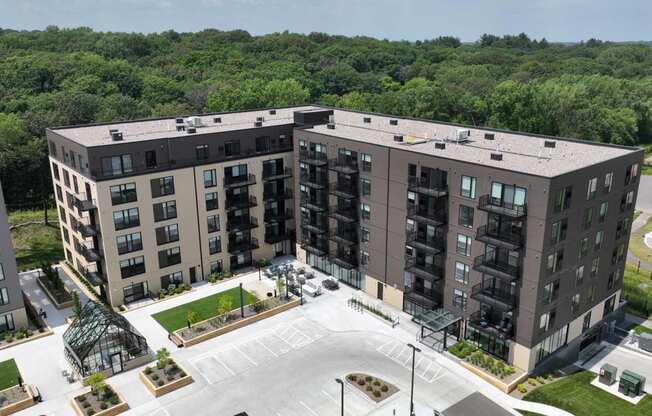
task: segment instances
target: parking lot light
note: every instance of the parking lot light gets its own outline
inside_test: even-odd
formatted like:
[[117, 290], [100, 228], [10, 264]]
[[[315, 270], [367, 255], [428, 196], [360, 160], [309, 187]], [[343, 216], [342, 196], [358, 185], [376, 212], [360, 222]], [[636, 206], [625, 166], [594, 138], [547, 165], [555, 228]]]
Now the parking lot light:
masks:
[[335, 381], [341, 385], [341, 416], [344, 416], [344, 383], [340, 378], [336, 378]]
[[419, 348], [415, 346], [410, 343], [407, 343], [408, 347], [412, 348], [413, 352], [412, 357], [412, 369], [411, 382], [410, 405], [410, 411], [409, 415], [414, 416], [414, 404], [413, 399], [414, 387], [414, 383], [415, 361], [415, 356], [416, 352], [422, 352]]

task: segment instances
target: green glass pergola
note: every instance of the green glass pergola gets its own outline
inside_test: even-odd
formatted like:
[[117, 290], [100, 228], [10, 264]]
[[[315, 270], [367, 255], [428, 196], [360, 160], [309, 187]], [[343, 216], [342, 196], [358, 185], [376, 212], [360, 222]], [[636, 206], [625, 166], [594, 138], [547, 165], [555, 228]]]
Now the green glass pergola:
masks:
[[[458, 330], [457, 337], [459, 341], [459, 324], [462, 320], [462, 318], [452, 312], [442, 308], [432, 310], [428, 310], [414, 316], [412, 320], [421, 326], [421, 339], [443, 330], [443, 348], [447, 349], [447, 339], [450, 327], [453, 326]], [[429, 334], [425, 333], [429, 330]]]

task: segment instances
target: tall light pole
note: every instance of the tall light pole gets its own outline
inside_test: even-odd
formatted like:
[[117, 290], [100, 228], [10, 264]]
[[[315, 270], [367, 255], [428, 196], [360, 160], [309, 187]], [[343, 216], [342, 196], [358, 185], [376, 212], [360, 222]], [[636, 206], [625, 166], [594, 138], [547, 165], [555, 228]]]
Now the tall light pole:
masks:
[[414, 404], [413, 400], [414, 390], [414, 382], [415, 362], [415, 358], [416, 352], [422, 352], [419, 348], [415, 346], [410, 343], [407, 343], [408, 347], [412, 348], [413, 352], [412, 357], [412, 370], [411, 383], [410, 406], [410, 411], [409, 415], [414, 416]]
[[336, 378], [335, 381], [339, 384], [341, 385], [341, 416], [344, 416], [344, 383], [340, 378]]

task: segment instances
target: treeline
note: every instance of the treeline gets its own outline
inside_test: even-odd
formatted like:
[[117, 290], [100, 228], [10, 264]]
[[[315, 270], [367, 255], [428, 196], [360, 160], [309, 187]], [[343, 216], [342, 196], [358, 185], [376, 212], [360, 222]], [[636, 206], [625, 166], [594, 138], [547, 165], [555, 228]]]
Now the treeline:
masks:
[[244, 31], [205, 30], [197, 33], [162, 32], [157, 34], [99, 33], [87, 28], [65, 29], [50, 27], [42, 31], [0, 30], [0, 176], [7, 200], [14, 204], [37, 202], [51, 194], [43, 130], [49, 126], [262, 107], [281, 106], [313, 102], [349, 108], [574, 137], [589, 140], [633, 145], [652, 141], [652, 48], [645, 44], [616, 44], [592, 39], [584, 43], [565, 45], [530, 38], [524, 34], [500, 37], [486, 34], [473, 44], [464, 44], [452, 36], [414, 42], [381, 40], [365, 37], [346, 37], [315, 33], [304, 35], [287, 33], [253, 36]]

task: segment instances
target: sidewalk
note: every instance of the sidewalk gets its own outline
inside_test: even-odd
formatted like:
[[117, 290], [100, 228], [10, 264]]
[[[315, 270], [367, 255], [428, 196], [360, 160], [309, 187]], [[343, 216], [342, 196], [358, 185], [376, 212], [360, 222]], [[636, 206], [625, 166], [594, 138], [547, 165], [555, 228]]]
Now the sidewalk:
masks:
[[[632, 223], [631, 229], [631, 233], [635, 232], [644, 226], [652, 215], [646, 212], [642, 212]], [[627, 261], [631, 264], [637, 267], [640, 261], [640, 268], [648, 271], [652, 272], [652, 265], [646, 262], [641, 260], [630, 252], [627, 252]]]

